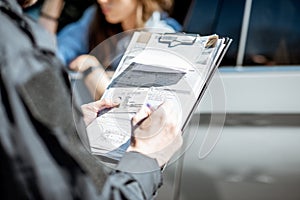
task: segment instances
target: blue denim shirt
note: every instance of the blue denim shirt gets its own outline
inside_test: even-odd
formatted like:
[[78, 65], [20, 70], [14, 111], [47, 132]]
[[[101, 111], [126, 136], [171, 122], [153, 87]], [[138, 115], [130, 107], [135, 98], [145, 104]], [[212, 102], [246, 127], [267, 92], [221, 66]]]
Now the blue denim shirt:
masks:
[[[70, 62], [78, 56], [82, 54], [88, 54], [89, 52], [88, 37], [89, 27], [92, 20], [95, 14], [97, 6], [95, 5], [88, 8], [83, 15], [80, 20], [77, 21], [68, 25], [59, 32], [57, 36], [58, 54], [59, 57], [66, 66], [68, 66]], [[181, 25], [174, 19], [169, 17], [164, 13], [154, 12], [149, 20], [145, 23], [145, 28], [156, 28], [165, 29], [171, 32], [177, 31], [181, 31], [182, 29]]]

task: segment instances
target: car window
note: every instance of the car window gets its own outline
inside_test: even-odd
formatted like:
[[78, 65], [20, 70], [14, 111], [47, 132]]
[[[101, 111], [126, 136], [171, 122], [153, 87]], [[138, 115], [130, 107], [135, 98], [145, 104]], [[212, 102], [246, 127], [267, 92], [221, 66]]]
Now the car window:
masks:
[[[300, 28], [299, 24], [300, 14], [300, 0], [247, 0], [213, 0], [209, 1], [201, 0], [193, 0], [184, 23], [184, 31], [197, 33], [204, 35], [216, 33], [222, 36], [227, 36], [232, 38], [233, 42], [220, 66], [233, 66], [237, 65], [238, 54], [242, 52], [241, 66], [260, 66], [279, 65], [281, 66], [300, 65]], [[244, 49], [241, 52], [242, 41], [240, 40], [245, 10], [245, 2], [250, 2], [250, 7], [246, 8], [250, 10], [249, 21], [247, 22], [247, 29], [245, 37]]]

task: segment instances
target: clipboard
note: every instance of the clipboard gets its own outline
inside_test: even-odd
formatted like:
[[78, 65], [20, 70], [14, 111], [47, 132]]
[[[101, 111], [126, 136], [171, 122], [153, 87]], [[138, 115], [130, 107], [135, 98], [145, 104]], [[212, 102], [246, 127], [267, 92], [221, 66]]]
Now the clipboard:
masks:
[[184, 132], [200, 102], [206, 89], [221, 61], [229, 47], [232, 40], [229, 38], [220, 38], [215, 34], [207, 36], [201, 36], [197, 34], [175, 33], [161, 33], [135, 32], [132, 37], [127, 49], [120, 62], [109, 85], [102, 98], [118, 98], [122, 99], [121, 103], [119, 107], [108, 110], [103, 114], [97, 117], [95, 121], [87, 127], [87, 132], [89, 140], [91, 152], [95, 155], [106, 156], [115, 159], [121, 158], [126, 149], [120, 149], [120, 147], [124, 148], [124, 144], [128, 144], [131, 136], [131, 128], [130, 124], [132, 116], [145, 104], [149, 104], [154, 107], [159, 105], [167, 99], [176, 101], [181, 108], [180, 116], [181, 130]]

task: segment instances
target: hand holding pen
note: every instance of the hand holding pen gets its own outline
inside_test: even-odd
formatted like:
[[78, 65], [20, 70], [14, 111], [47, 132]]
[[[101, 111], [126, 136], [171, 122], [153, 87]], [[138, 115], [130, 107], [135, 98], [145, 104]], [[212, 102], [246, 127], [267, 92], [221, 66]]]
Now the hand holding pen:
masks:
[[134, 151], [139, 152], [157, 160], [158, 164], [162, 166], [169, 161], [173, 154], [181, 147], [182, 143], [182, 139], [178, 117], [179, 114], [178, 109], [175, 104], [170, 101], [166, 101], [155, 110], [150, 105], [144, 106], [142, 108], [132, 119], [132, 131], [131, 144], [127, 151]]

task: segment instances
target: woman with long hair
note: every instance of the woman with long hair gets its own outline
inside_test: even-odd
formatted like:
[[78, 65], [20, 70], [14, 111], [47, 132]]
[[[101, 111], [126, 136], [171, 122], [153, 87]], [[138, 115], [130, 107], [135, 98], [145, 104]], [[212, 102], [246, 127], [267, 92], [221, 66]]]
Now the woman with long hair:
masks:
[[[172, 8], [173, 0], [98, 0], [97, 4], [87, 9], [82, 18], [78, 21], [69, 25], [58, 33], [58, 41], [59, 55], [65, 64], [73, 70], [82, 72], [87, 70], [90, 66], [100, 66], [99, 60], [105, 68], [110, 67], [114, 70], [116, 66], [111, 66], [109, 62], [112, 60], [111, 55], [116, 55], [116, 49], [120, 50], [120, 48], [113, 48], [119, 46], [119, 40], [115, 42], [111, 41], [109, 43], [100, 53], [97, 53], [97, 58], [87, 54], [92, 51], [95, 47], [105, 40], [121, 32], [144, 28], [147, 29], [153, 29], [153, 28], [170, 32], [178, 31], [182, 30], [180, 24], [175, 20], [169, 17], [168, 14]], [[101, 96], [107, 85], [109, 80], [104, 72], [103, 68], [99, 68], [95, 70], [88, 70], [92, 73], [83, 73], [87, 75], [85, 81], [90, 91], [96, 100]], [[121, 51], [126, 49], [126, 43], [121, 39], [123, 46]], [[102, 73], [101, 80], [99, 82], [99, 74]]]

